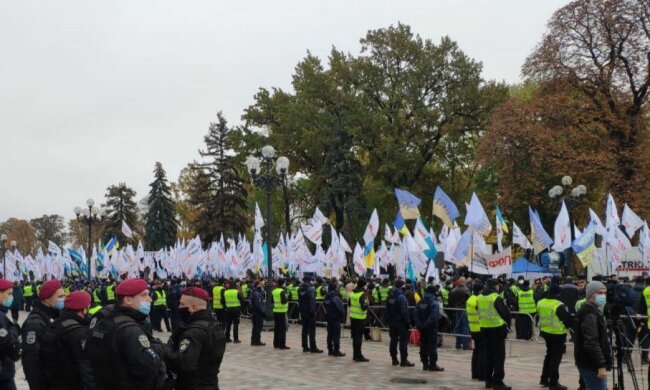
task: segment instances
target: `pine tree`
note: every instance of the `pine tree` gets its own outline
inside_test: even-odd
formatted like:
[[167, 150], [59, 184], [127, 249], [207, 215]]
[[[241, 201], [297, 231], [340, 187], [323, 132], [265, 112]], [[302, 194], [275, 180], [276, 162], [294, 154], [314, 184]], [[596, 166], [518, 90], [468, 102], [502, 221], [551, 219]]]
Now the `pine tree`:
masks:
[[245, 232], [250, 223], [248, 213], [247, 198], [248, 194], [238, 169], [243, 165], [238, 163], [235, 156], [232, 152], [235, 148], [233, 136], [234, 130], [230, 129], [221, 113], [217, 113], [217, 123], [210, 123], [209, 132], [204, 138], [206, 149], [198, 151], [206, 162], [194, 164], [192, 178], [194, 184], [189, 194], [189, 203], [194, 209], [191, 225], [194, 231], [199, 234], [203, 242], [210, 242], [217, 239], [222, 235], [235, 236]]
[[136, 235], [140, 230], [137, 205], [135, 199], [136, 192], [132, 189], [127, 187], [125, 183], [120, 183], [116, 186], [112, 185], [107, 188], [106, 201], [105, 205], [107, 212], [104, 237], [105, 242], [115, 235], [121, 244], [126, 243], [129, 239], [122, 234], [122, 221], [126, 222]]
[[148, 198], [148, 212], [146, 216], [145, 231], [145, 247], [149, 250], [158, 250], [161, 248], [174, 245], [176, 239], [178, 222], [176, 220], [175, 209], [175, 205], [172, 199], [171, 190], [166, 177], [166, 173], [160, 162], [156, 162], [154, 172], [155, 179], [150, 185], [151, 189]]

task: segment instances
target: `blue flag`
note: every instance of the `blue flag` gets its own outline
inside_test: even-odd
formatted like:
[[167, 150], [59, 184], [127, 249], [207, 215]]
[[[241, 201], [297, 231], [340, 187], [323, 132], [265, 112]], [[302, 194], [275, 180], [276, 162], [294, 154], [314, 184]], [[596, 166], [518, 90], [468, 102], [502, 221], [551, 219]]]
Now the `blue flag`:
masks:
[[421, 202], [421, 200], [409, 192], [405, 190], [395, 189], [395, 195], [397, 199], [399, 205], [400, 211], [402, 218], [406, 220], [411, 219], [417, 219], [420, 215], [418, 207]]
[[446, 226], [452, 227], [455, 219], [457, 219], [460, 215], [460, 214], [456, 206], [449, 196], [438, 186], [435, 191], [433, 199], [433, 215], [441, 219]]

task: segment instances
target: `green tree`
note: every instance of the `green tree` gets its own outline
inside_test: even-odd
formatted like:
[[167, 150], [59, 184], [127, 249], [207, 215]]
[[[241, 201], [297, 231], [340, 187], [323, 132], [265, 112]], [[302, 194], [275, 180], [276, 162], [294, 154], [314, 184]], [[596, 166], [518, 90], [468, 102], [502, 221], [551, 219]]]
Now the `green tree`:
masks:
[[177, 233], [177, 225], [175, 209], [175, 205], [172, 199], [171, 189], [167, 180], [165, 171], [160, 162], [156, 162], [154, 172], [155, 179], [150, 185], [151, 189], [148, 198], [148, 212], [146, 217], [145, 230], [145, 247], [149, 250], [157, 250], [161, 248], [174, 245]]
[[54, 215], [44, 215], [41, 217], [32, 219], [28, 222], [34, 229], [37, 241], [37, 245], [41, 246], [46, 252], [50, 240], [51, 241], [62, 247], [66, 240], [65, 225], [65, 220], [62, 216], [53, 214]]
[[210, 124], [208, 133], [204, 138], [206, 148], [198, 151], [204, 162], [193, 164], [192, 171], [190, 175], [192, 182], [188, 201], [192, 208], [191, 225], [194, 231], [201, 236], [202, 242], [209, 243], [222, 235], [233, 236], [245, 232], [250, 224], [247, 201], [248, 192], [239, 171], [244, 168], [234, 151], [235, 141], [239, 139], [233, 135], [236, 131], [228, 127], [225, 119], [219, 111], [217, 115], [217, 121]]
[[136, 192], [124, 183], [120, 183], [117, 185], [112, 185], [107, 188], [106, 199], [106, 204], [101, 205], [106, 208], [107, 214], [105, 221], [104, 240], [107, 241], [114, 236], [118, 238], [119, 242], [123, 244], [132, 240], [122, 234], [122, 222], [124, 221], [133, 231], [136, 235], [140, 231], [140, 227], [137, 204], [135, 199]]

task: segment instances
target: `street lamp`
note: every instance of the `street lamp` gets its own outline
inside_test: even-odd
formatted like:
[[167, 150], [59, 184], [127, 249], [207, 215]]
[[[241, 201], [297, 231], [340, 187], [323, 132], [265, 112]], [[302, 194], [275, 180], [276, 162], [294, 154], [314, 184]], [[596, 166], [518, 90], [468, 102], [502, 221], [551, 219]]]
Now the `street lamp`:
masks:
[[[268, 250], [267, 281], [265, 286], [267, 299], [266, 302], [266, 315], [267, 319], [272, 319], [272, 297], [273, 281], [271, 239], [271, 225], [272, 221], [271, 216], [271, 206], [272, 200], [271, 196], [274, 189], [281, 185], [283, 185], [287, 175], [289, 166], [289, 159], [283, 156], [280, 157], [274, 162], [276, 152], [274, 147], [270, 145], [266, 145], [261, 150], [262, 158], [261, 160], [253, 156], [248, 157], [245, 164], [255, 186], [264, 190], [266, 195], [266, 204], [267, 218], [265, 226], [266, 228], [266, 241]], [[285, 191], [285, 207], [287, 201]], [[285, 210], [285, 217], [286, 219], [287, 210]], [[273, 165], [277, 170], [273, 171]]]
[[[561, 182], [562, 185], [553, 186], [548, 193], [550, 198], [557, 201], [560, 208], [563, 201], [564, 201], [569, 212], [570, 235], [572, 243], [575, 239], [575, 234], [573, 226], [573, 221], [570, 210], [577, 205], [581, 197], [585, 196], [587, 193], [587, 187], [581, 184], [571, 188], [573, 181], [572, 177], [567, 175], [562, 177]], [[572, 255], [573, 249], [570, 246], [569, 250]]]
[[89, 199], [85, 202], [88, 208], [83, 209], [80, 207], [75, 207], [74, 212], [78, 221], [87, 225], [88, 229], [87, 258], [87, 278], [89, 282], [91, 278], [91, 261], [92, 247], [91, 249], [92, 241], [92, 225], [100, 222], [105, 215], [105, 209], [98, 207], [94, 208], [95, 202], [93, 199]]

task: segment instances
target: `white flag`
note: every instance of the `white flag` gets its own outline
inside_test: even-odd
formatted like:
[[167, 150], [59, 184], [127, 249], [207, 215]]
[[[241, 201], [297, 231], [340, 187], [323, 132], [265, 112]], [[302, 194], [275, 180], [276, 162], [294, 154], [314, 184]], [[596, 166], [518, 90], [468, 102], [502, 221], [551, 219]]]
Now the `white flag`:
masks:
[[328, 220], [318, 207], [316, 207], [314, 214], [312, 218], [314, 226], [315, 225], [323, 225], [328, 223]]
[[530, 242], [517, 225], [513, 221], [513, 243], [518, 245], [524, 249], [531, 249], [532, 247], [531, 243]]
[[255, 230], [257, 231], [261, 229], [265, 224], [258, 204], [256, 201], [255, 208], [255, 218], [254, 222]]
[[562, 252], [563, 251], [571, 246], [571, 230], [569, 215], [568, 210], [565, 203], [562, 202], [561, 210], [556, 220], [554, 230], [554, 243], [552, 249], [558, 252]]
[[365, 244], [367, 245], [372, 242], [374, 242], [375, 237], [377, 236], [379, 225], [379, 220], [376, 208], [374, 209], [367, 226], [363, 236]]
[[613, 228], [620, 226], [620, 221], [617, 210], [615, 202], [613, 197], [610, 192], [608, 195], [606, 210], [606, 227], [607, 231], [611, 234], [613, 233]]
[[470, 203], [467, 208], [467, 214], [464, 223], [476, 232], [484, 236], [488, 236], [492, 228], [491, 224], [484, 209], [475, 193], [473, 193]]
[[122, 232], [126, 237], [131, 238], [132, 238], [133, 233], [131, 229], [123, 219], [122, 224]]
[[595, 222], [596, 224], [596, 233], [600, 235], [601, 237], [605, 237], [607, 234], [607, 232], [600, 219], [596, 213], [590, 208], [589, 211], [591, 220]]
[[625, 232], [629, 238], [632, 238], [637, 230], [642, 226], [643, 226], [643, 222], [639, 216], [625, 203], [622, 214], [621, 223], [625, 228]]

